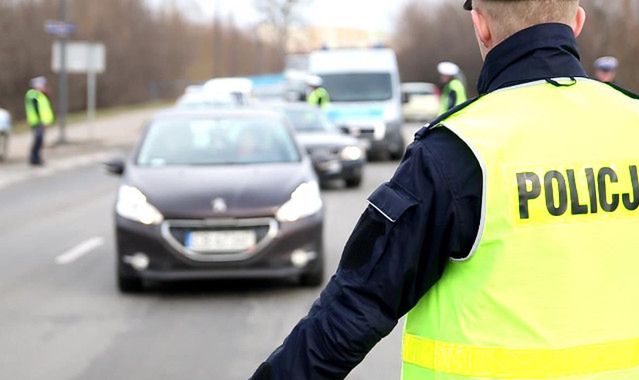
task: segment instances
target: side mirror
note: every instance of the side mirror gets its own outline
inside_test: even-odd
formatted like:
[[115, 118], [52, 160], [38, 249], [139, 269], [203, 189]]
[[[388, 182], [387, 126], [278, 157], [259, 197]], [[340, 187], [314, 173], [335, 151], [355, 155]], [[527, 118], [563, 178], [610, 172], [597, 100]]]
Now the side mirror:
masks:
[[105, 171], [110, 174], [120, 176], [124, 174], [125, 169], [126, 165], [123, 159], [113, 159], [103, 163]]

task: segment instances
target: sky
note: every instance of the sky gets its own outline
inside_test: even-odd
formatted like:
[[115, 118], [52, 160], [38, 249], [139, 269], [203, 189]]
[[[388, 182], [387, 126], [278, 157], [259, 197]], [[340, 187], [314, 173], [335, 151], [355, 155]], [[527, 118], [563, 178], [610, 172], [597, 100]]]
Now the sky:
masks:
[[[304, 7], [304, 15], [308, 24], [320, 26], [332, 26], [353, 27], [377, 31], [391, 31], [394, 20], [402, 5], [406, 0], [315, 0], [309, 5]], [[215, 12], [216, 2], [225, 16], [231, 13], [236, 21], [242, 25], [249, 25], [257, 21], [259, 17], [254, 8], [255, 0], [183, 0], [194, 2], [203, 12], [201, 17], [211, 17]]]

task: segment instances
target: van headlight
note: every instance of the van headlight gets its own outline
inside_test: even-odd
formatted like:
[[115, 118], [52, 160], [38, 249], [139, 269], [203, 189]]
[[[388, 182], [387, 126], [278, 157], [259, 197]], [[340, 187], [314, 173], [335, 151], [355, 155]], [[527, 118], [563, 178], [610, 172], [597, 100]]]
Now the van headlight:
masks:
[[319, 185], [315, 181], [303, 183], [296, 188], [291, 195], [291, 199], [279, 208], [276, 214], [276, 218], [281, 222], [294, 222], [317, 213], [322, 209], [323, 203], [320, 194]]
[[140, 190], [135, 187], [126, 185], [122, 185], [119, 190], [116, 206], [116, 213], [123, 218], [127, 219], [147, 225], [156, 225], [161, 223], [164, 219], [162, 214], [152, 205], [148, 202], [146, 197]]
[[362, 158], [364, 154], [361, 148], [356, 146], [347, 146], [341, 151], [340, 156], [342, 160], [347, 161], [354, 161], [362, 159]]

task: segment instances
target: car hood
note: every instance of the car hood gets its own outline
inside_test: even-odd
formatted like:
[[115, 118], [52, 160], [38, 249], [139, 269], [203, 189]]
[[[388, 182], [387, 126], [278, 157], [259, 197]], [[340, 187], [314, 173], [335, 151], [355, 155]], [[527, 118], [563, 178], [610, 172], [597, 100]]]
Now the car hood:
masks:
[[[300, 163], [256, 165], [173, 167], [152, 168], [128, 166], [125, 183], [136, 187], [145, 194], [149, 202], [157, 208], [168, 219], [244, 218], [273, 216], [277, 208], [289, 200], [291, 194], [300, 183], [314, 179], [310, 165], [306, 162]], [[214, 211], [213, 204], [216, 199], [221, 199], [226, 206], [226, 211]]]
[[354, 138], [350, 136], [339, 133], [306, 132], [298, 132], [297, 134], [298, 140], [307, 150], [315, 148], [340, 148], [352, 145], [359, 146], [359, 142]]

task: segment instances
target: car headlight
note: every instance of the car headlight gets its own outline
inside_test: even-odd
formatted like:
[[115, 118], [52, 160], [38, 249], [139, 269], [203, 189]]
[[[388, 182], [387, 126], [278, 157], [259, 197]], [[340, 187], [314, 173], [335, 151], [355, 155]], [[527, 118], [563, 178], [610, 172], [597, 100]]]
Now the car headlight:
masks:
[[315, 182], [306, 182], [298, 186], [292, 194], [290, 200], [280, 207], [276, 214], [276, 218], [282, 222], [293, 222], [312, 215], [320, 211], [323, 205], [320, 193], [319, 185]]
[[364, 154], [361, 148], [356, 146], [346, 146], [341, 152], [340, 156], [342, 160], [349, 161], [354, 161], [359, 160], [362, 158]]
[[116, 211], [121, 217], [147, 225], [156, 225], [161, 223], [164, 219], [162, 214], [152, 205], [148, 202], [146, 196], [138, 189], [134, 187], [126, 185], [122, 185], [119, 190], [116, 206]]

